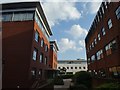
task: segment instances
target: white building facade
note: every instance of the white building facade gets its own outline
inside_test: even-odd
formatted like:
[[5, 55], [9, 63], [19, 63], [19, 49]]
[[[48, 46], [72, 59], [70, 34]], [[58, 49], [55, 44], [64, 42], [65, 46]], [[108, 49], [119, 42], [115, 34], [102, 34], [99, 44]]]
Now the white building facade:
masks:
[[64, 68], [65, 70], [66, 68], [66, 74], [75, 74], [76, 72], [83, 71], [87, 71], [87, 61], [82, 59], [78, 59], [80, 60], [58, 60], [58, 62], [57, 69], [60, 70]]

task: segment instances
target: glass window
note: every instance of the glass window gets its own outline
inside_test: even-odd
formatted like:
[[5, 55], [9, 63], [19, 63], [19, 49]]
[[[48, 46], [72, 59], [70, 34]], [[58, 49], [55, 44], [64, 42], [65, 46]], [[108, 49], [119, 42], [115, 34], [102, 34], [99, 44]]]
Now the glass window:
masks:
[[94, 47], [94, 43], [92, 41], [92, 47]]
[[83, 67], [83, 69], [86, 69], [86, 67]]
[[45, 49], [46, 53], [48, 50], [48, 46], [46, 44]]
[[77, 67], [74, 68], [77, 69]]
[[120, 19], [120, 6], [119, 6], [116, 11], [117, 12], [115, 12], [118, 19]]
[[31, 73], [32, 77], [35, 78], [36, 76], [36, 68], [32, 68]]
[[70, 68], [73, 69], [73, 67]]
[[107, 10], [107, 2], [105, 0], [104, 5], [105, 3], [105, 7]]
[[99, 33], [98, 36], [98, 40], [102, 39], [101, 38]]
[[12, 21], [13, 14], [3, 14], [2, 17], [2, 21]]
[[103, 58], [103, 50], [99, 50], [96, 55], [97, 55], [97, 60], [99, 60]]
[[81, 69], [81, 67], [78, 68]]
[[91, 58], [92, 61], [96, 60], [95, 59], [95, 55], [92, 55]]
[[90, 58], [88, 58], [88, 64], [90, 64]]
[[94, 41], [96, 45], [97, 43], [97, 41], [95, 37]]
[[90, 51], [92, 49], [90, 44]]
[[33, 60], [37, 60], [37, 49], [34, 49], [33, 54]]
[[41, 47], [44, 47], [44, 40], [42, 38], [41, 43]]
[[38, 75], [41, 76], [42, 76], [42, 70], [41, 69], [38, 71]]
[[105, 11], [104, 10], [103, 4], [101, 8], [102, 10], [103, 15]]
[[112, 20], [110, 18], [108, 21], [108, 28], [110, 29], [112, 26]]
[[35, 31], [35, 41], [38, 42], [39, 40], [39, 35], [38, 31]]
[[41, 53], [40, 56], [40, 63], [43, 63], [43, 53]]
[[105, 28], [102, 28], [102, 34], [104, 37], [105, 33], [106, 35]]
[[69, 69], [69, 67], [66, 68]]
[[[45, 64], [47, 64], [47, 57], [45, 57]], [[55, 65], [54, 64], [54, 66], [55, 66]]]

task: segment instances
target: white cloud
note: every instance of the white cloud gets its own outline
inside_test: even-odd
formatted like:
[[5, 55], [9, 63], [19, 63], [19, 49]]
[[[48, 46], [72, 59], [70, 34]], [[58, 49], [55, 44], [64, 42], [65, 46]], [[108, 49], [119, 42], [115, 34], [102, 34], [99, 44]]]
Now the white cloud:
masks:
[[79, 25], [73, 25], [70, 30], [71, 31], [67, 31], [67, 33], [69, 33], [73, 38], [78, 39], [84, 39], [87, 34], [88, 31], [87, 30], [83, 28], [78, 24]]
[[64, 52], [70, 49], [75, 49], [76, 47], [75, 46], [75, 42], [71, 40], [70, 40], [67, 38], [61, 38], [60, 42], [58, 42], [60, 48], [60, 52]]
[[[72, 20], [79, 19], [81, 16], [80, 12], [79, 12], [75, 6], [75, 2], [69, 3], [71, 2], [65, 2], [67, 0], [64, 0], [64, 2], [50, 2], [46, 2], [42, 4], [43, 6], [43, 8], [47, 18], [48, 18], [48, 20], [51, 26], [55, 26], [53, 25], [60, 23], [58, 22], [65, 20], [63, 21]], [[58, 1], [60, 0], [56, 0]]]
[[84, 47], [79, 46], [75, 41], [71, 40], [70, 40], [67, 38], [63, 38], [58, 42], [60, 49], [61, 54], [62, 53], [68, 51], [69, 50], [73, 50], [78, 52], [84, 49], [82, 48]]
[[83, 47], [85, 47], [85, 40], [79, 40], [79, 45]]

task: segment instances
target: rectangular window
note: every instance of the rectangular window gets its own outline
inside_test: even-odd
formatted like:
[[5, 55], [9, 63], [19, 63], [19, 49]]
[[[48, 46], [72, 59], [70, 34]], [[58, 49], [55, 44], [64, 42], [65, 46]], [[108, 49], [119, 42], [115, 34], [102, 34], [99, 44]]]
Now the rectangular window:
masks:
[[77, 69], [77, 67], [74, 68]]
[[104, 37], [105, 33], [106, 35], [105, 28], [102, 28], [102, 34]]
[[120, 6], [119, 6], [116, 11], [115, 14], [116, 12], [117, 19], [120, 19]]
[[66, 68], [69, 69], [69, 67]]
[[107, 10], [107, 2], [105, 0], [104, 5], [105, 3], [105, 7]]
[[109, 44], [105, 46], [106, 54], [109, 55], [112, 53], [111, 50], [111, 43], [109, 43]]
[[105, 11], [104, 12], [104, 8], [102, 4], [102, 9], [101, 7], [102, 11], [103, 15]]
[[38, 72], [39, 77], [42, 77], [42, 70], [41, 68]]
[[94, 43], [92, 41], [92, 47], [94, 47]]
[[48, 50], [48, 46], [46, 44], [45, 49], [46, 53]]
[[108, 45], [105, 46], [106, 54], [108, 55], [113, 54], [111, 53], [117, 49], [117, 47], [116, 40], [111, 41]]
[[92, 49], [90, 44], [90, 51]]
[[40, 63], [43, 63], [43, 53], [41, 53], [40, 56]]
[[99, 50], [96, 54], [97, 56], [97, 60], [99, 60], [103, 58], [103, 50]]
[[[45, 57], [45, 60], [44, 62], [47, 66], [47, 57]], [[54, 66], [55, 66], [55, 65], [54, 64]]]
[[33, 54], [33, 60], [35, 60], [36, 62], [37, 58], [37, 51], [38, 53], [37, 49], [34, 49]]
[[98, 40], [102, 39], [101, 38], [99, 33], [98, 36]]
[[94, 42], [96, 45], [97, 43], [97, 41], [95, 37]]
[[35, 78], [36, 76], [36, 70], [37, 72], [36, 68], [32, 68], [31, 72], [32, 78]]
[[88, 64], [90, 64], [90, 58], [88, 58]]
[[110, 29], [112, 26], [112, 20], [110, 18], [108, 21], [108, 28]]
[[95, 61], [95, 55], [92, 55], [91, 57], [91, 61]]
[[42, 38], [41, 43], [41, 47], [44, 47], [44, 40]]
[[35, 31], [35, 41], [38, 42], [39, 42], [39, 35], [38, 31]]

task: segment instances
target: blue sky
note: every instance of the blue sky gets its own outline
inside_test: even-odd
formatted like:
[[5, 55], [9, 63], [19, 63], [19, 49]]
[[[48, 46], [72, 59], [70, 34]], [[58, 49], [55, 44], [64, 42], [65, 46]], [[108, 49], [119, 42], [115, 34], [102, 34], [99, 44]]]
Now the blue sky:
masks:
[[[46, 15], [48, 19], [50, 25], [53, 32], [53, 37], [52, 35], [51, 40], [56, 40], [59, 46], [60, 51], [58, 53], [58, 58], [59, 60], [70, 59], [70, 60], [74, 59], [83, 58], [81, 59], [86, 59], [85, 45], [84, 40], [87, 34], [91, 24], [94, 18], [99, 7], [101, 2], [60, 2], [60, 0], [58, 0], [54, 2], [44, 2], [42, 5], [44, 9]], [[63, 0], [65, 1], [67, 0]]]
[[[85, 2], [84, 2], [81, 0], [42, 0], [42, 6], [48, 21], [53, 33], [53, 35], [51, 38], [51, 40], [56, 40], [58, 44], [59, 48], [58, 56], [58, 60], [64, 60], [71, 59], [69, 60], [81, 58], [83, 59], [86, 59], [85, 45], [84, 40], [87, 34], [91, 24], [101, 3], [100, 0], [88, 0]], [[35, 0], [20, 0], [23, 1], [37, 1]], [[3, 2], [8, 2], [8, 0], [4, 0]], [[12, 0], [10, 1], [15, 1], [19, 2], [16, 0]], [[40, 0], [36, 0], [38, 1]], [[89, 1], [91, 2], [88, 2]]]

